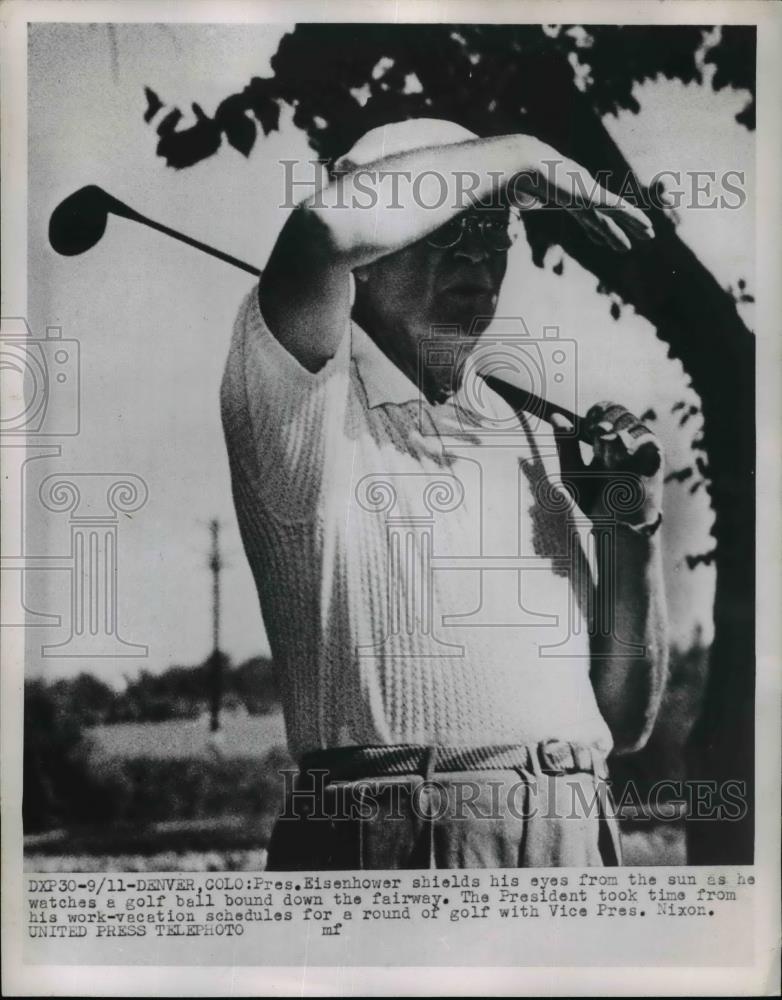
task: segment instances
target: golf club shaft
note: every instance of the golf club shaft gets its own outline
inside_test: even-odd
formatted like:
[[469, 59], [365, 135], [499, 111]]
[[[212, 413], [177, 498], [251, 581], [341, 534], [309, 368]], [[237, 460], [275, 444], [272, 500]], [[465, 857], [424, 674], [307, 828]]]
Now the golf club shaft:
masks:
[[516, 410], [522, 410], [534, 416], [539, 416], [550, 424], [552, 415], [557, 414], [566, 418], [573, 426], [576, 436], [585, 443], [591, 444], [591, 440], [586, 431], [585, 422], [582, 418], [565, 407], [551, 403], [545, 399], [527, 390], [490, 375], [483, 375], [483, 379], [490, 388], [503, 398]]
[[259, 277], [261, 273], [259, 269], [224, 252], [144, 216], [113, 198], [112, 209], [114, 213], [140, 223], [233, 266], [249, 274]]

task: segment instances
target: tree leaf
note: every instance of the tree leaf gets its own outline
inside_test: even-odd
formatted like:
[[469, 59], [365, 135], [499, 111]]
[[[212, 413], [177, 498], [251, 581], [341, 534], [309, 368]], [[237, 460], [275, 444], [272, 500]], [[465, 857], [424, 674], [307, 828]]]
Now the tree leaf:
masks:
[[722, 25], [720, 29], [720, 41], [708, 50], [704, 58], [705, 63], [715, 65], [716, 69], [712, 79], [712, 86], [715, 91], [728, 87], [749, 92], [750, 98], [746, 106], [735, 116], [735, 120], [750, 130], [755, 129], [756, 43], [757, 32], [754, 25]]
[[230, 145], [247, 157], [254, 146], [257, 134], [255, 123], [246, 115], [248, 97], [246, 91], [241, 94], [232, 95], [220, 103], [215, 114], [215, 121], [218, 129], [224, 133]]
[[160, 109], [164, 106], [164, 102], [161, 101], [157, 94], [148, 87], [144, 88], [147, 105], [143, 118], [144, 122], [148, 124], [155, 116]]
[[162, 120], [159, 124], [156, 131], [158, 136], [163, 137], [172, 134], [182, 117], [181, 111], [177, 108], [173, 108]]
[[[221, 142], [221, 133], [213, 120], [203, 115], [191, 128], [180, 131], [169, 129], [163, 133], [158, 132], [161, 136], [157, 146], [157, 154], [165, 159], [168, 166], [180, 169], [191, 166], [212, 155], [219, 149]], [[177, 112], [180, 119], [181, 114]]]
[[256, 125], [247, 115], [239, 115], [224, 124], [223, 129], [229, 144], [236, 149], [246, 157], [250, 154], [256, 140]]
[[272, 92], [271, 88], [274, 81], [253, 77], [244, 92], [248, 106], [263, 129], [264, 135], [268, 135], [279, 128], [280, 107], [278, 101], [271, 96]]
[[664, 481], [667, 482], [683, 482], [690, 478], [693, 474], [693, 469], [691, 466], [687, 466], [678, 470], [672, 471], [666, 475]]
[[711, 565], [714, 561], [716, 557], [716, 547], [706, 552], [693, 555], [686, 555], [686, 561], [689, 568], [692, 569], [699, 565]]

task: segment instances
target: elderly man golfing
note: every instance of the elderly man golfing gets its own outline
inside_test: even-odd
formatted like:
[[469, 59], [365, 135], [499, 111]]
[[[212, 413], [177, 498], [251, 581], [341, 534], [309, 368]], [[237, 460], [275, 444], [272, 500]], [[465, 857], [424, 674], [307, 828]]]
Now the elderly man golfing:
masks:
[[[591, 238], [620, 252], [654, 235], [644, 214], [596, 184], [586, 171], [535, 139], [520, 134], [483, 139], [450, 122], [418, 119], [373, 129], [337, 162], [331, 182], [290, 211], [260, 281], [240, 309], [223, 381], [222, 408], [237, 513], [281, 687], [290, 750], [300, 764], [270, 844], [269, 869], [567, 866], [620, 864], [617, 828], [605, 786], [607, 755], [642, 747], [655, 720], [664, 679], [667, 645], [660, 554], [660, 448], [648, 430], [620, 405], [593, 405], [581, 430], [593, 445], [592, 462], [585, 466], [571, 421], [552, 411], [545, 426], [483, 382], [480, 394], [467, 384], [507, 271], [510, 213], [533, 198], [570, 212]], [[634, 500], [612, 504], [617, 486]]]

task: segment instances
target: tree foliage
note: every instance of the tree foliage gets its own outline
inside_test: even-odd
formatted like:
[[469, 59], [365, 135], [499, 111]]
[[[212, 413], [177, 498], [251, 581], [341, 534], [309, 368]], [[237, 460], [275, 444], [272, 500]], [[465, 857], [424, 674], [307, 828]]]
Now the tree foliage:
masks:
[[[637, 85], [661, 77], [702, 84], [707, 67], [715, 68], [710, 82], [716, 90], [727, 86], [747, 91], [750, 100], [736, 118], [748, 128], [754, 128], [754, 27], [723, 26], [714, 45], [707, 46], [714, 29], [696, 26], [497, 26], [475, 25], [302, 24], [283, 37], [272, 61], [273, 76], [252, 78], [244, 89], [223, 99], [210, 117], [197, 103], [192, 105], [193, 122], [182, 127], [183, 114], [177, 107], [170, 110], [158, 127], [158, 154], [179, 170], [217, 153], [224, 141], [247, 157], [255, 146], [259, 127], [265, 136], [278, 129], [282, 104], [294, 109], [294, 123], [306, 132], [317, 156], [331, 160], [347, 149], [365, 130], [400, 118], [432, 115], [452, 118], [484, 135], [525, 128], [524, 62], [566, 61], [575, 82], [598, 114], [641, 110], [635, 92]], [[148, 87], [146, 121], [165, 103]]]

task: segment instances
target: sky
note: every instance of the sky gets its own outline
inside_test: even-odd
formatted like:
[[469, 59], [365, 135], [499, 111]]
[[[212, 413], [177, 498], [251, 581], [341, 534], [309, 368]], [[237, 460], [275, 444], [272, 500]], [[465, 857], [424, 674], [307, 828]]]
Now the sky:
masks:
[[[253, 75], [264, 75], [286, 25], [34, 25], [29, 48], [28, 322], [37, 337], [49, 326], [62, 326], [62, 336], [78, 340], [81, 354], [80, 433], [62, 441], [61, 456], [28, 463], [27, 495], [32, 498], [44, 477], [55, 472], [131, 473], [144, 479], [150, 496], [142, 508], [119, 519], [118, 536], [118, 627], [123, 640], [148, 646], [146, 658], [82, 660], [40, 655], [41, 644], [62, 641], [68, 630], [28, 628], [28, 670], [54, 677], [89, 669], [112, 685], [137, 672], [202, 661], [211, 645], [208, 520], [218, 517], [225, 556], [222, 647], [236, 661], [268, 650], [253, 584], [236, 526], [219, 414], [219, 386], [235, 313], [253, 278], [131, 223], [112, 219], [102, 243], [81, 257], [58, 257], [46, 241], [49, 214], [64, 196], [87, 183], [96, 183], [140, 211], [262, 268], [283, 222], [281, 159], [313, 157], [304, 137], [284, 112], [280, 132], [259, 140], [249, 160], [229, 147], [193, 168], [177, 173], [155, 155], [155, 131], [143, 122], [145, 85], [185, 112], [194, 100], [210, 113], [224, 96], [241, 89]], [[553, 324], [578, 346], [580, 400], [618, 398], [637, 413], [654, 406], [670, 469], [685, 464], [692, 425], [680, 432], [668, 411], [679, 399], [696, 402], [678, 362], [671, 361], [650, 325], [626, 307], [617, 323], [609, 315], [610, 300], [596, 292], [596, 279], [568, 258], [562, 278], [533, 266], [524, 240], [513, 248], [498, 313], [523, 316], [532, 332]], [[661, 170], [744, 170], [749, 200], [744, 209], [681, 209], [679, 233], [725, 288], [742, 277], [753, 289], [753, 217], [754, 137], [733, 120], [746, 101], [743, 94], [660, 79], [636, 89], [642, 112], [605, 118], [607, 126], [643, 182]], [[710, 548], [708, 499], [674, 484], [666, 489], [665, 569], [673, 639], [686, 643], [698, 623], [709, 637], [713, 578], [710, 568], [686, 569], [684, 556]], [[28, 554], [63, 554], [70, 550], [68, 518], [32, 503], [27, 506]], [[50, 570], [27, 575], [27, 606], [69, 618], [69, 573]], [[742, 317], [753, 326], [752, 306], [746, 305]]]

